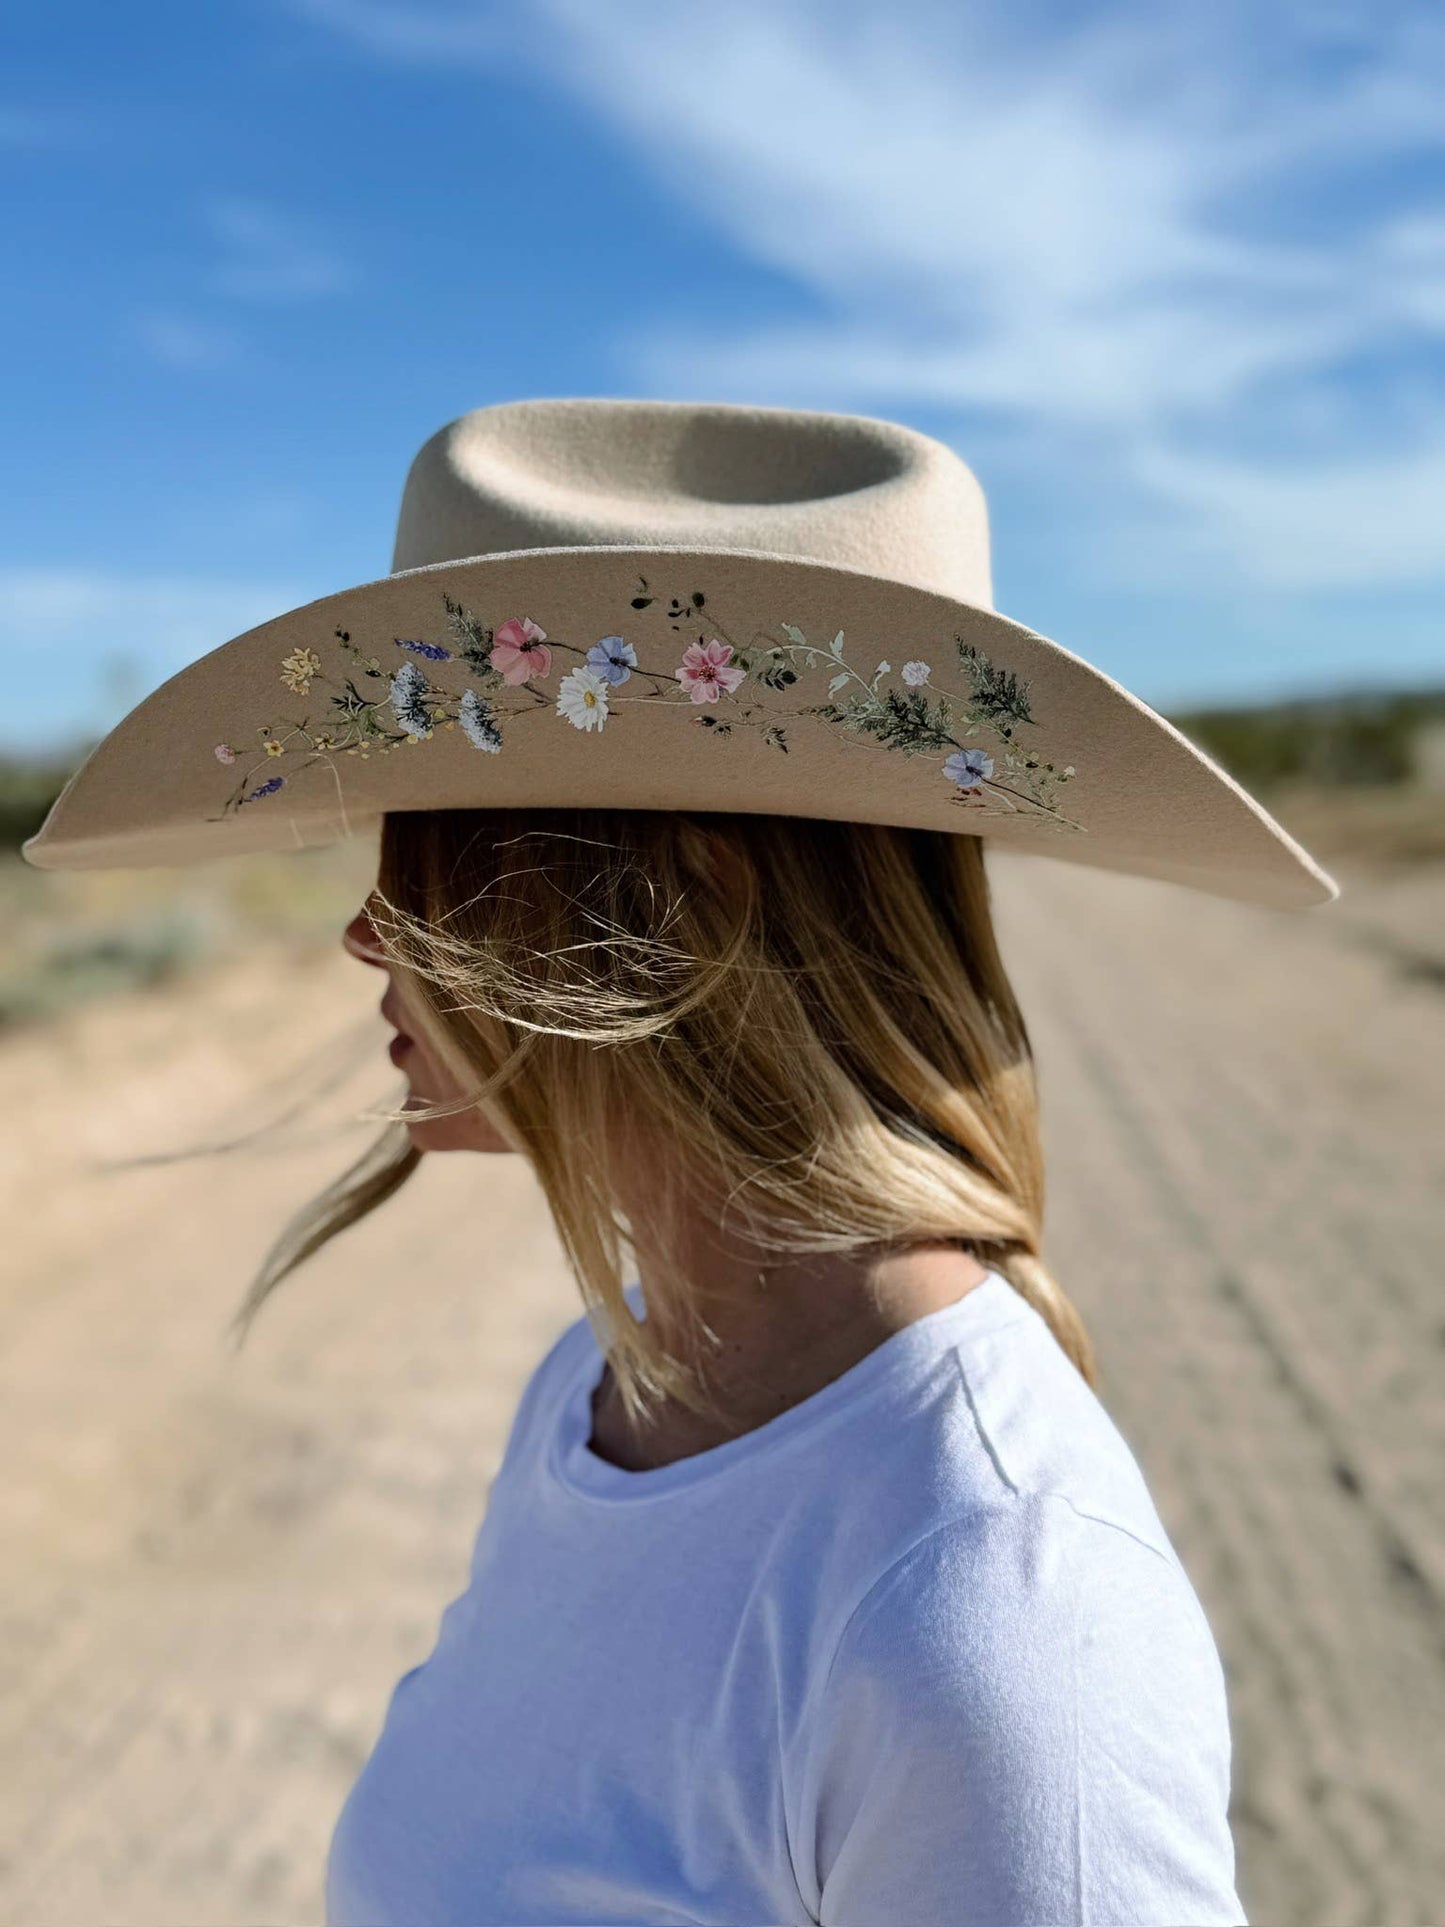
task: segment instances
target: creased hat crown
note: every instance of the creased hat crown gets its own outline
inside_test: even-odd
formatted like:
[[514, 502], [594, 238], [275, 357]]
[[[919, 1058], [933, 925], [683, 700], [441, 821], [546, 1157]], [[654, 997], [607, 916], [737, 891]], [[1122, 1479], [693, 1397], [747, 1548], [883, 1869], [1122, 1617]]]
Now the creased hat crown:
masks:
[[489, 406], [463, 415], [427, 440], [412, 463], [404, 491], [392, 564], [393, 572], [485, 555], [532, 549], [607, 546], [759, 551], [861, 569], [987, 609], [992, 607], [987, 515], [983, 492], [973, 473], [949, 447], [906, 426], [857, 416], [738, 405], [598, 399], [547, 399]]

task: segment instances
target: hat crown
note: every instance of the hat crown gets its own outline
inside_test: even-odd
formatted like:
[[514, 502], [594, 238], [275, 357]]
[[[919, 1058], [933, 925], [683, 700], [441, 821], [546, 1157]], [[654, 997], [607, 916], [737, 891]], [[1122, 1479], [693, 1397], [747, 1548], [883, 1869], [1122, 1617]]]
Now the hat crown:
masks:
[[597, 399], [552, 399], [495, 405], [466, 413], [434, 434], [414, 457], [402, 496], [392, 573], [479, 556], [533, 549], [601, 546], [757, 550], [859, 569], [992, 609], [987, 513], [983, 491], [968, 466], [946, 445], [901, 425], [862, 416], [727, 404]]

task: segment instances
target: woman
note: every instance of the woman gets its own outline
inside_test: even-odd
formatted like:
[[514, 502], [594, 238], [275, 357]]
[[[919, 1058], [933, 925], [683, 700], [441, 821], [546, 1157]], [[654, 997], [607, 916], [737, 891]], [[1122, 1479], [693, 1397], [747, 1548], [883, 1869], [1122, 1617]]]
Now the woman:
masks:
[[[327, 1919], [347, 1923], [892, 1923], [1235, 1922], [1226, 1699], [1213, 1639], [1136, 1466], [1095, 1395], [1084, 1328], [1040, 1257], [1043, 1187], [1029, 1039], [993, 938], [982, 838], [1284, 905], [1327, 900], [1335, 886], [1260, 808], [1168, 724], [1076, 657], [991, 613], [977, 485], [948, 450], [888, 423], [712, 407], [566, 402], [477, 411], [421, 451], [402, 509], [397, 574], [240, 638], [161, 690], [90, 759], [26, 853], [41, 863], [179, 859], [338, 834], [368, 812], [382, 824], [378, 883], [345, 932], [352, 954], [382, 968], [407, 1102], [373, 1155], [283, 1237], [247, 1299], [245, 1319], [302, 1256], [391, 1194], [428, 1150], [518, 1152], [536, 1169], [586, 1306], [527, 1384], [476, 1542], [468, 1587], [445, 1611], [432, 1655], [403, 1678], [331, 1842]], [[218, 809], [182, 758], [165, 800], [136, 795], [144, 754], [225, 710], [241, 718], [213, 754], [241, 768]], [[276, 670], [297, 704], [273, 715]], [[423, 619], [440, 596], [446, 640]]]

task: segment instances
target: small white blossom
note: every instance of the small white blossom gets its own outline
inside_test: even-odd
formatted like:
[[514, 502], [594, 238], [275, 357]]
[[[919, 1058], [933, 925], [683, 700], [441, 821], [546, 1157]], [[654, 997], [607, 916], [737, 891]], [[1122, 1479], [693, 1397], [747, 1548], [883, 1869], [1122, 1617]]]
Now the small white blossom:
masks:
[[502, 736], [491, 705], [474, 690], [469, 688], [463, 695], [458, 714], [460, 726], [476, 748], [489, 753], [498, 753], [502, 746]]
[[911, 687], [919, 686], [927, 682], [931, 673], [931, 667], [927, 662], [920, 660], [910, 660], [903, 665], [901, 672], [904, 683]]
[[400, 727], [412, 738], [425, 738], [432, 733], [432, 717], [426, 700], [430, 692], [426, 678], [414, 662], [405, 662], [391, 679], [389, 692], [391, 704]]

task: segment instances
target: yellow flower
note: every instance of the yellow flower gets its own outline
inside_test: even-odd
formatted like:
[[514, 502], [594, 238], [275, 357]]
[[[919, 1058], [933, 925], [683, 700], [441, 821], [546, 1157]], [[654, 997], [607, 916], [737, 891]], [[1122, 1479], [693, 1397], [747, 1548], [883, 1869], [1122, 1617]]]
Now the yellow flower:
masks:
[[321, 666], [319, 657], [311, 650], [298, 647], [281, 662], [281, 681], [295, 693], [303, 695], [308, 692], [311, 678], [319, 673]]
[[265, 751], [268, 756], [275, 757], [281, 756], [284, 752], [283, 745], [277, 740], [273, 738], [266, 741]]

